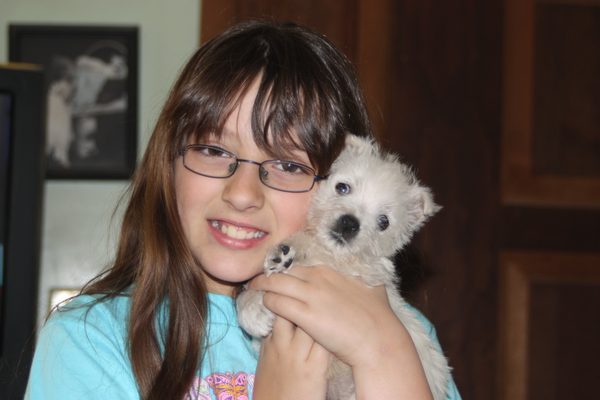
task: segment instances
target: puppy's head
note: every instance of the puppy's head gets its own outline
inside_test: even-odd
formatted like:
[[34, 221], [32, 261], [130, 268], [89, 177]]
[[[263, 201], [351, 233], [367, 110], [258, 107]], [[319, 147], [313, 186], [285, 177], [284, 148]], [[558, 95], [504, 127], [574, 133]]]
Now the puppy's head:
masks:
[[408, 243], [414, 232], [431, 216], [441, 208], [434, 203], [429, 188], [420, 185], [412, 172], [393, 155], [383, 153], [375, 143], [368, 139], [348, 135], [345, 148], [333, 164], [328, 179], [321, 183], [314, 196], [308, 220], [308, 229], [314, 232], [320, 242], [337, 255], [368, 255], [389, 257]]

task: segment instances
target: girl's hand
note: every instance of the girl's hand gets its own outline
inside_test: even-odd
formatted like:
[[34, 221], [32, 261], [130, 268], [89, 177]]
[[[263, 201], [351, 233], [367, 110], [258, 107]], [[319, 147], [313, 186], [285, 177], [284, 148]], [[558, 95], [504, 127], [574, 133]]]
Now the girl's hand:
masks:
[[271, 311], [301, 327], [318, 342], [339, 358], [351, 366], [364, 363], [365, 359], [369, 358], [386, 327], [400, 323], [390, 307], [383, 287], [370, 288], [357, 279], [343, 275], [324, 265], [314, 267], [295, 267], [285, 274], [274, 274], [269, 277], [262, 275], [251, 281], [251, 288], [265, 291], [263, 302]]
[[257, 400], [266, 399], [304, 400], [306, 399], [325, 400], [326, 390], [326, 376], [330, 354], [302, 330], [283, 318], [276, 317], [271, 334], [263, 340], [255, 381], [253, 398]]
[[[378, 394], [375, 398], [429, 398], [430, 394], [423, 369], [410, 336], [389, 305], [385, 289], [381, 287], [370, 287], [357, 279], [343, 275], [326, 266], [295, 267], [285, 274], [274, 274], [269, 277], [262, 275], [255, 278], [250, 284], [253, 289], [266, 291], [263, 302], [271, 311], [298, 326], [323, 347], [352, 367], [358, 399], [366, 399]], [[374, 387], [378, 387], [378, 392], [367, 394]], [[382, 393], [388, 393], [390, 397], [385, 397]]]

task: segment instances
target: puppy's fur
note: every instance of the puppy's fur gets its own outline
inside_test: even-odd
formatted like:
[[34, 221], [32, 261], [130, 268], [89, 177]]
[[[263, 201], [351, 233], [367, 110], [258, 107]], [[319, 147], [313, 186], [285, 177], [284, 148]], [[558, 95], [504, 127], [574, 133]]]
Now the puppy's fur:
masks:
[[[370, 286], [385, 285], [391, 306], [410, 334], [421, 359], [434, 399], [444, 399], [450, 372], [446, 359], [431, 340], [411, 308], [407, 306], [397, 289], [398, 278], [390, 257], [408, 243], [414, 232], [440, 208], [434, 203], [429, 188], [420, 185], [408, 167], [400, 163], [394, 155], [384, 153], [370, 140], [348, 135], [345, 148], [333, 164], [328, 179], [322, 182], [314, 195], [308, 216], [306, 228], [275, 248], [268, 254], [264, 265], [266, 274], [284, 272], [293, 265], [328, 265], [342, 273], [358, 277]], [[262, 305], [262, 291], [245, 290], [237, 299], [238, 318], [242, 327], [255, 338], [265, 337], [271, 330], [274, 315]], [[334, 360], [329, 371], [327, 400], [355, 400], [351, 369], [339, 360]]]

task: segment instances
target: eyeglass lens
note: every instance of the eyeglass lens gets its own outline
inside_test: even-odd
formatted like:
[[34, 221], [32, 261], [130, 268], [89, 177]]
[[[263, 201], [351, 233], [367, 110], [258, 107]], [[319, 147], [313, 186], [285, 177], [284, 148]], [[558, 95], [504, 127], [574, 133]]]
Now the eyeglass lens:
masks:
[[316, 176], [314, 172], [310, 167], [290, 161], [276, 160], [268, 160], [261, 163], [250, 160], [239, 159], [233, 154], [214, 146], [202, 145], [188, 145], [182, 150], [184, 166], [191, 171], [204, 176], [218, 178], [226, 178], [232, 176], [241, 162], [256, 164], [259, 168], [259, 178], [263, 184], [277, 190], [302, 192], [310, 190], [314, 184]]

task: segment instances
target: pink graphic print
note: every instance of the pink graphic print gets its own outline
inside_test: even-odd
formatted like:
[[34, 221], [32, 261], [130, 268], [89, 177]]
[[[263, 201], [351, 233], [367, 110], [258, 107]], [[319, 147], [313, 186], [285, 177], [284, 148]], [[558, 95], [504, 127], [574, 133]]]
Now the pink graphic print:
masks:
[[212, 389], [215, 396], [218, 400], [249, 400], [249, 387], [250, 389], [250, 393], [254, 382], [254, 375], [250, 375], [243, 372], [234, 374], [230, 373], [214, 373], [206, 377], [206, 380]]
[[184, 396], [183, 400], [211, 400], [210, 389], [208, 383], [204, 380], [199, 377], [196, 377], [193, 382], [189, 392], [186, 396]]

